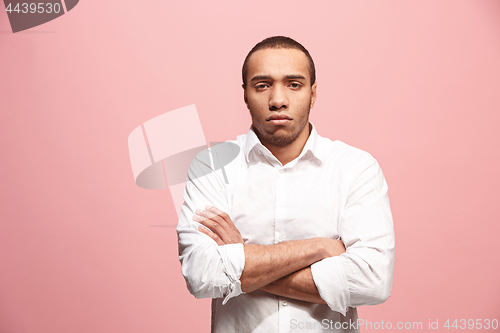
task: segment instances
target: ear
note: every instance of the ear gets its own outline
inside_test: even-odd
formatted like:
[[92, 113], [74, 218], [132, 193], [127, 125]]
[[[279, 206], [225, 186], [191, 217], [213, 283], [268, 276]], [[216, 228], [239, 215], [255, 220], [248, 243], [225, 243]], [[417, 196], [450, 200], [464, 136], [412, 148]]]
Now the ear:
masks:
[[316, 90], [317, 86], [317, 82], [316, 82], [312, 85], [311, 90], [311, 103], [310, 108], [313, 108], [314, 105], [317, 97]]
[[247, 92], [244, 84], [242, 84], [242, 87], [244, 91], [244, 101], [248, 108], [248, 103]]

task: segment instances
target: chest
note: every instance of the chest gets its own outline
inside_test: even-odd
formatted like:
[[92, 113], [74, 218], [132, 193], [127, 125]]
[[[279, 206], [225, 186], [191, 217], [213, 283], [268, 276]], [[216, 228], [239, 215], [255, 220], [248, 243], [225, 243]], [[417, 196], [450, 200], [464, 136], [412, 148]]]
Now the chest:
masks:
[[283, 241], [319, 237], [337, 238], [338, 234], [338, 224], [340, 211], [345, 201], [342, 194], [340, 177], [333, 172], [329, 172], [320, 168], [307, 165], [291, 169], [279, 169], [270, 167], [250, 168], [240, 175], [231, 195], [231, 215], [236, 226], [249, 243], [260, 244], [274, 244]]

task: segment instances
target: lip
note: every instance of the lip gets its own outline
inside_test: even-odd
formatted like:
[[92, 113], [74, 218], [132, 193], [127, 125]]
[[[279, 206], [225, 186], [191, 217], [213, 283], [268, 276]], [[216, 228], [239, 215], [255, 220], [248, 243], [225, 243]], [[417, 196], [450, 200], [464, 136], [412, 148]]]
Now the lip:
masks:
[[277, 120], [291, 120], [291, 118], [286, 115], [283, 115], [279, 114], [281, 115], [274, 114], [276, 115], [272, 115], [266, 119], [266, 121]]
[[280, 118], [276, 119], [272, 119], [267, 121], [272, 125], [285, 125], [291, 121], [291, 119], [283, 118]]

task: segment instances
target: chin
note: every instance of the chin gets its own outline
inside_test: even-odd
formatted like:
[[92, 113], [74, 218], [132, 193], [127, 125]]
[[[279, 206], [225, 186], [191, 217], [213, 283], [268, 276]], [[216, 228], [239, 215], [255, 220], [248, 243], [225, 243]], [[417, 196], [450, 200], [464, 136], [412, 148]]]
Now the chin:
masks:
[[298, 136], [299, 135], [294, 135], [294, 133], [275, 133], [271, 135], [266, 135], [265, 140], [269, 143], [275, 146], [282, 147], [283, 147], [287, 146], [295, 141]]

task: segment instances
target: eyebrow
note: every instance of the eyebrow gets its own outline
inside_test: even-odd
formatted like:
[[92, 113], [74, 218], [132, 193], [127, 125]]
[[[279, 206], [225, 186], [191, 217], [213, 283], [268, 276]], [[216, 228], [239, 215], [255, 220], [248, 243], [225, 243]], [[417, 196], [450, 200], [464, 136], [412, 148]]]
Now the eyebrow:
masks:
[[[267, 75], [257, 75], [252, 78], [251, 81], [252, 82], [260, 80], [264, 80], [271, 79], [271, 77]], [[303, 75], [297, 74], [289, 74], [291, 75], [286, 75], [285, 78], [290, 79], [306, 79]]]

